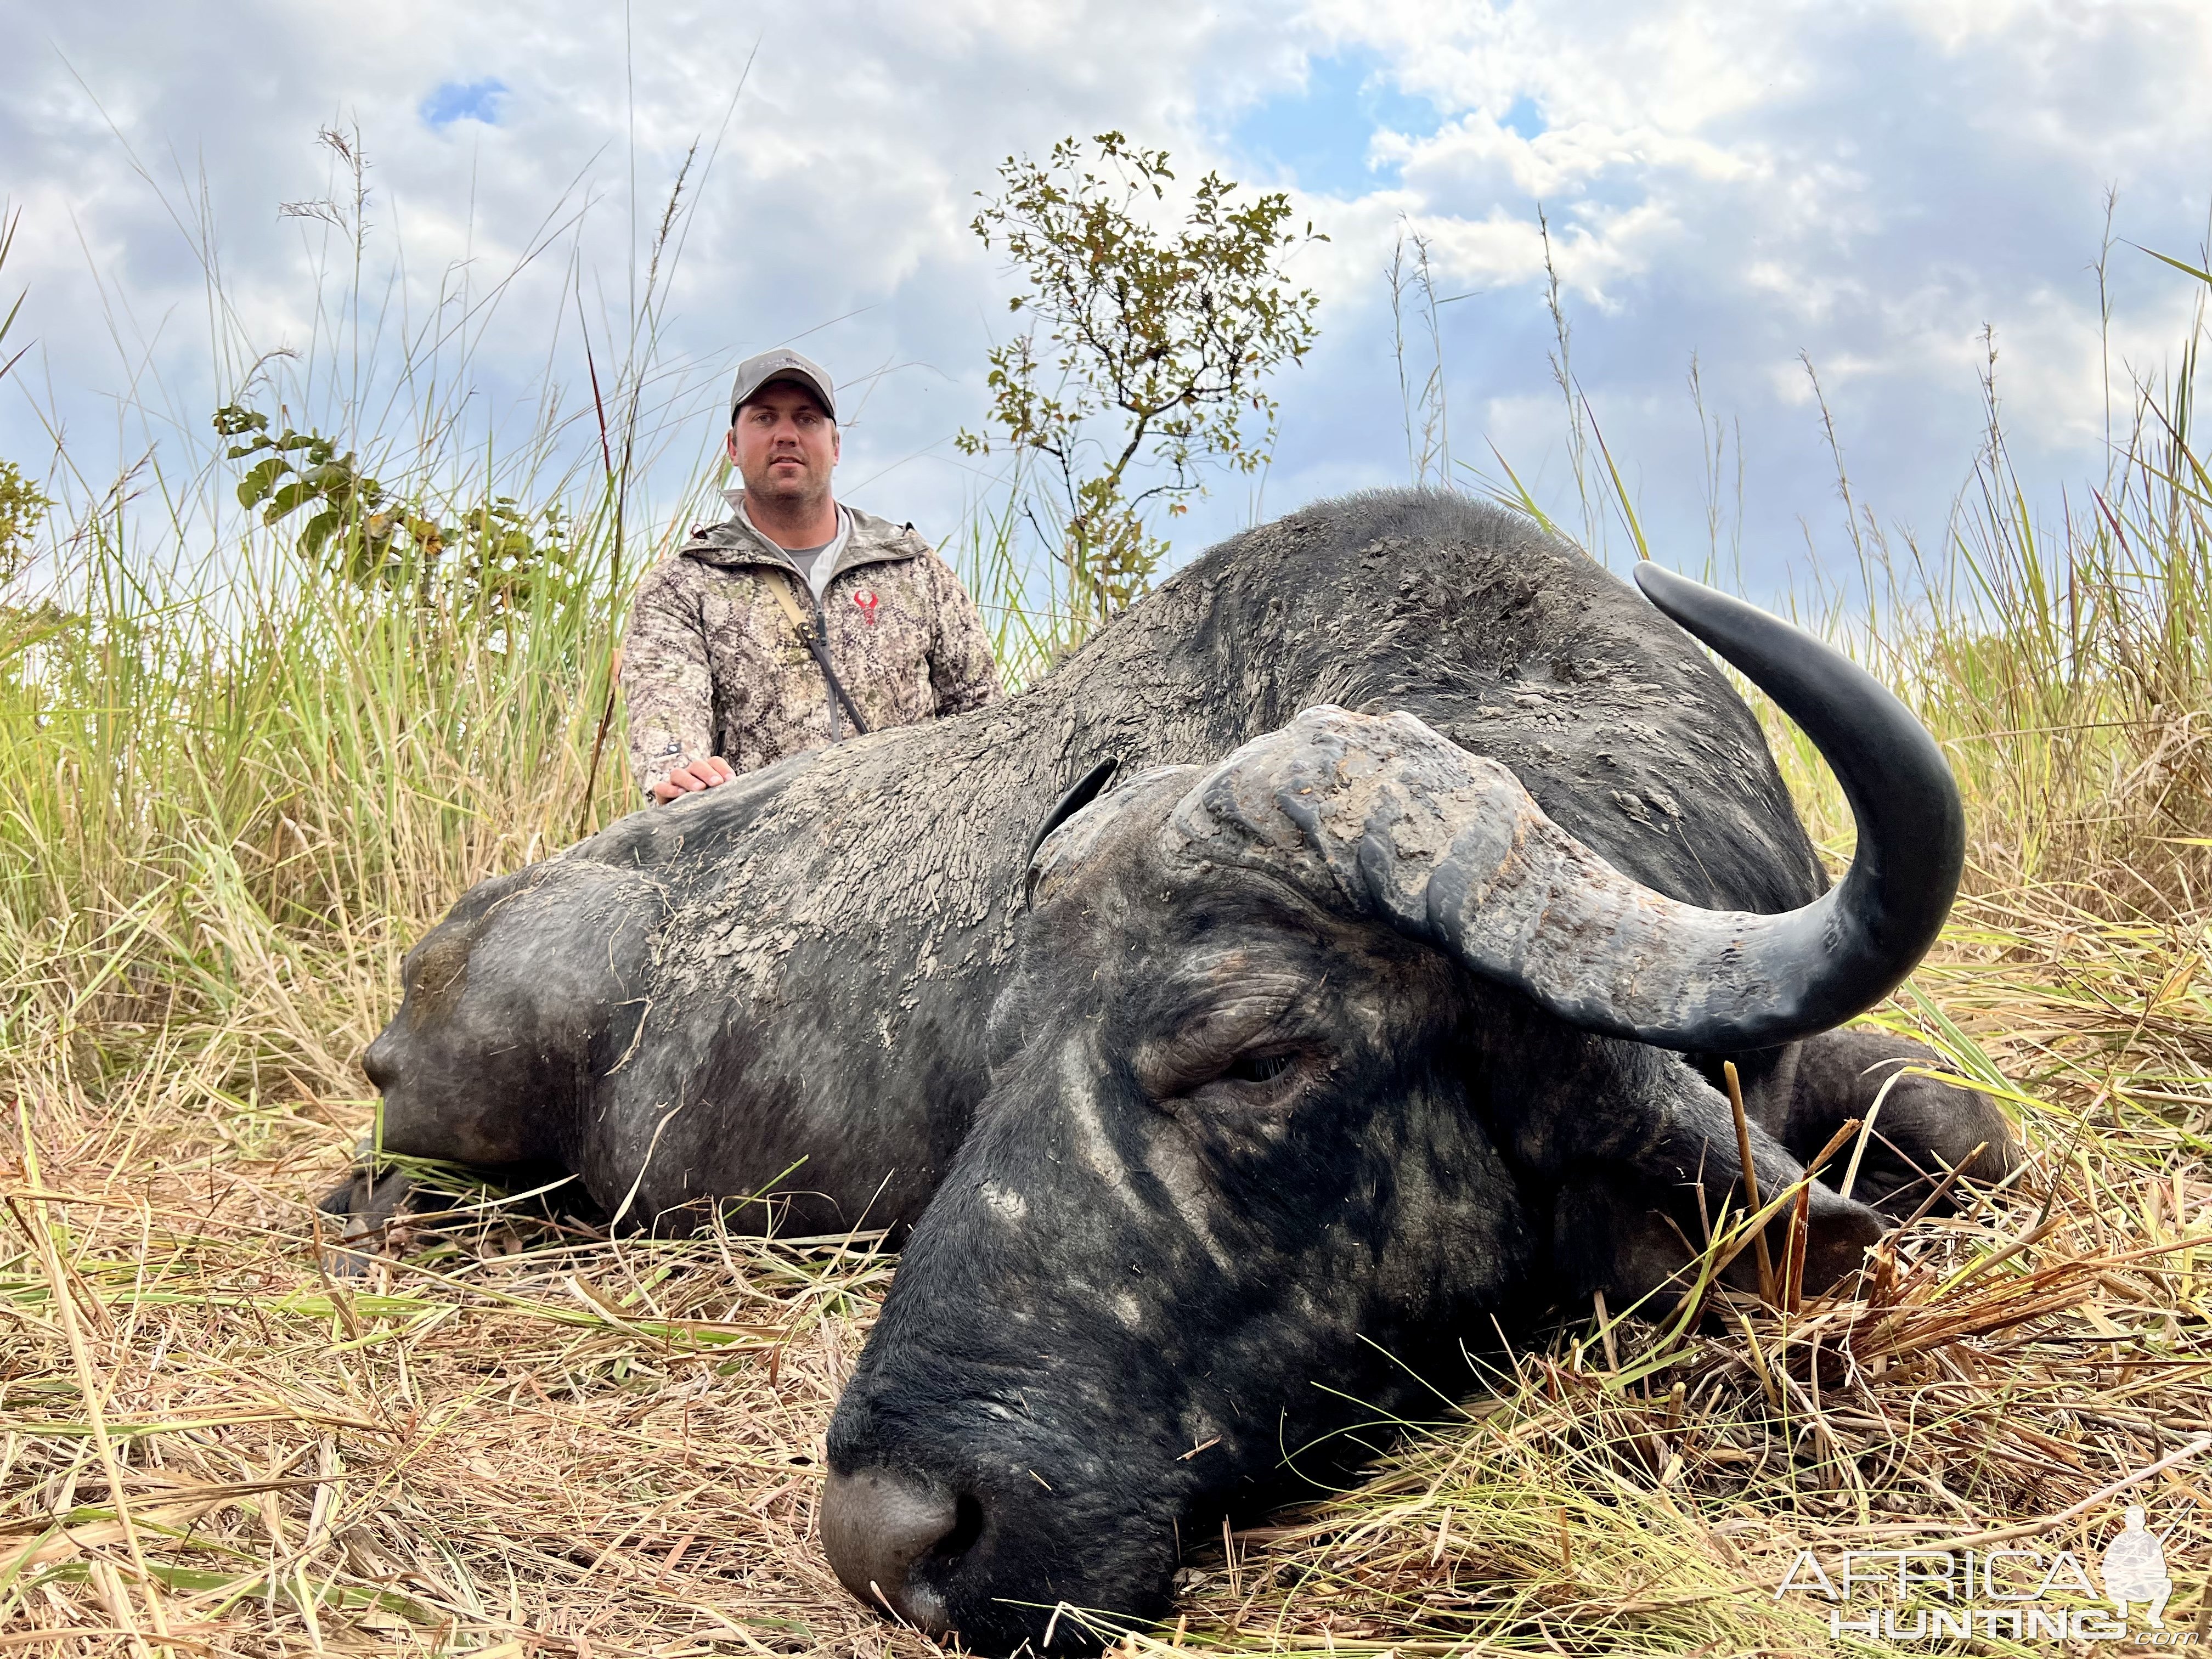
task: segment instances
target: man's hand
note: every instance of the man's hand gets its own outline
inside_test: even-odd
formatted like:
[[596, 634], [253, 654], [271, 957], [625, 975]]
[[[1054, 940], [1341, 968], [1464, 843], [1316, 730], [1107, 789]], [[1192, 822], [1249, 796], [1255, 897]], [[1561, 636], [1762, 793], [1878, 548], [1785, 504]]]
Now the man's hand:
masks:
[[651, 793], [656, 803], [665, 804], [690, 793], [696, 793], [731, 781], [737, 775], [732, 768], [720, 757], [712, 757], [672, 768], [665, 779], [651, 785]]

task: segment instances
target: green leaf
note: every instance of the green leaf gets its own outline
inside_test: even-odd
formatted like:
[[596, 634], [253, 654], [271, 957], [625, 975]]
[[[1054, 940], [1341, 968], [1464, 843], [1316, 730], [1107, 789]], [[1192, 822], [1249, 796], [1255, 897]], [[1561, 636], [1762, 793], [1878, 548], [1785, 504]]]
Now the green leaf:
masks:
[[278, 478], [291, 470], [290, 464], [280, 456], [272, 456], [257, 465], [246, 474], [238, 486], [237, 495], [241, 506], [251, 508], [270, 493]]
[[1956, 1061], [1961, 1073], [1995, 1091], [2010, 1093], [2011, 1085], [1983, 1047], [1922, 992], [1918, 986], [1908, 980], [1902, 989], [1914, 1007], [1935, 1030], [1936, 1044]]
[[273, 525], [295, 510], [314, 494], [313, 486], [303, 479], [296, 478], [274, 491], [263, 514], [264, 524]]
[[2191, 264], [2168, 255], [2135, 245], [2151, 257], [2207, 284], [2212, 284], [2212, 272]]
[[345, 514], [341, 509], [332, 507], [316, 515], [305, 524], [300, 532], [297, 545], [309, 557], [319, 557], [329, 539], [344, 521]]

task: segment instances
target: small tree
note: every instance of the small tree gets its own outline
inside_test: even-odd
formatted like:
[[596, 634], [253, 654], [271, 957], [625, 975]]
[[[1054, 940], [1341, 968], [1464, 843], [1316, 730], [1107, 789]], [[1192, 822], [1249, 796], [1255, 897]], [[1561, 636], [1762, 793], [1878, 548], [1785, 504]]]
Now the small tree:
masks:
[[1261, 387], [1275, 368], [1302, 360], [1316, 338], [1314, 294], [1291, 288], [1282, 266], [1287, 251], [1322, 236], [1286, 229], [1291, 206], [1279, 191], [1237, 204], [1238, 185], [1210, 172], [1196, 185], [1184, 224], [1170, 235], [1139, 216], [1173, 181], [1166, 152], [1132, 147], [1118, 131], [1096, 137], [1094, 159], [1073, 137], [1056, 143], [1045, 164], [1012, 156], [998, 168], [1002, 187], [971, 222], [976, 235], [1012, 258], [1029, 284], [1009, 305], [1030, 320], [1022, 333], [990, 352], [988, 433], [960, 433], [960, 450], [981, 457], [999, 443], [1039, 466], [1048, 515], [1067, 573], [1074, 638], [1144, 592], [1167, 547], [1149, 528], [1157, 507], [1179, 516], [1211, 469], [1250, 475], [1267, 462], [1276, 432], [1277, 405]]

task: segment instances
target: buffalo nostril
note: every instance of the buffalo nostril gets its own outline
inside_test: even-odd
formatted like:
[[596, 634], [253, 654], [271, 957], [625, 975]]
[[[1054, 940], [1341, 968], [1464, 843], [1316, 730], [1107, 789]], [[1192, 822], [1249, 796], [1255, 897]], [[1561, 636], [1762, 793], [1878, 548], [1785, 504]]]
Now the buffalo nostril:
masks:
[[924, 1557], [955, 1558], [974, 1543], [983, 1528], [981, 1503], [880, 1468], [865, 1468], [849, 1475], [830, 1472], [819, 1514], [824, 1549], [842, 1584], [857, 1597], [878, 1611], [886, 1608], [933, 1635], [945, 1632], [945, 1607], [937, 1589], [914, 1581], [913, 1569]]
[[940, 1541], [933, 1552], [941, 1558], [949, 1560], [964, 1553], [979, 1538], [983, 1528], [983, 1512], [980, 1500], [969, 1494], [963, 1494], [956, 1500], [956, 1525]]
[[360, 1062], [362, 1069], [372, 1085], [381, 1091], [386, 1089], [396, 1079], [398, 1069], [396, 1054], [388, 1041], [380, 1036], [370, 1043], [362, 1053]]

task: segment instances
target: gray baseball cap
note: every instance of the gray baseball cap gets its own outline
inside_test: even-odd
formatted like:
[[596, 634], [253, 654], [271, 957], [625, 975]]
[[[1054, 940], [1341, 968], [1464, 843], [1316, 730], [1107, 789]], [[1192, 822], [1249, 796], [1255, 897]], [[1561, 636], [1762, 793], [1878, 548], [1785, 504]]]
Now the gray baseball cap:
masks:
[[776, 381], [789, 381], [806, 388], [816, 397], [833, 423], [837, 420], [832, 379], [824, 368], [803, 355], [787, 348], [763, 352], [744, 360], [738, 370], [731, 400], [731, 419], [734, 424], [738, 410], [766, 385]]

